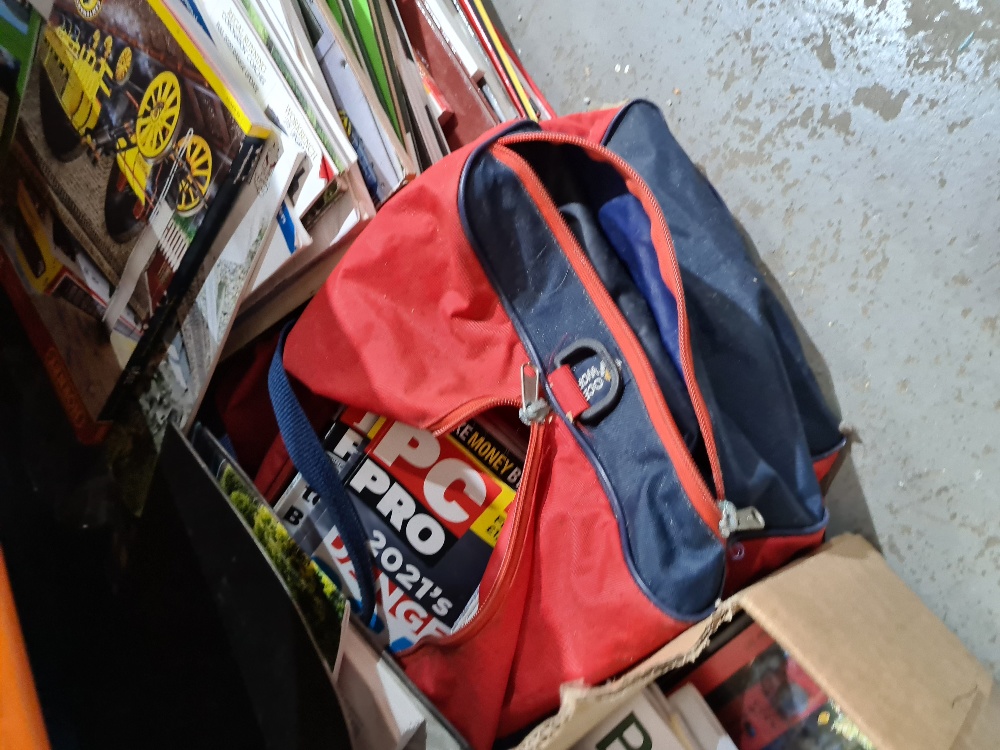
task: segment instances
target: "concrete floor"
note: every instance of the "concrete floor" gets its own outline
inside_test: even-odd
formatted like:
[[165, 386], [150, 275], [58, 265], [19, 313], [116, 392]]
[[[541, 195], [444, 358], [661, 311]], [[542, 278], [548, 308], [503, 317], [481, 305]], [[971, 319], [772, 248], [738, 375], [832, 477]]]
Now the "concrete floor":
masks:
[[647, 97], [662, 106], [677, 137], [712, 180], [748, 232], [822, 359], [815, 360], [854, 439], [851, 456], [830, 490], [834, 529], [858, 529], [879, 541], [892, 567], [1000, 678], [1000, 382], [1000, 230], [1000, 6], [992, 0], [639, 0], [623, 3], [594, 0], [496, 0], [497, 11], [522, 59], [559, 113], [606, 106], [634, 97]]

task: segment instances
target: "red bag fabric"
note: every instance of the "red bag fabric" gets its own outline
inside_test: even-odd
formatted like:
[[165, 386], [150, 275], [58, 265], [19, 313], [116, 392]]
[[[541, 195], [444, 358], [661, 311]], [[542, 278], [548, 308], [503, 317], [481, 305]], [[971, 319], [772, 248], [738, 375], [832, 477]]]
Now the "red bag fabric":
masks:
[[[763, 285], [726, 208], [676, 144], [656, 107], [639, 101], [622, 109], [499, 128], [444, 159], [389, 201], [352, 247], [289, 333], [280, 360], [317, 425], [324, 405], [347, 404], [440, 434], [491, 408], [530, 406], [523, 397], [525, 367], [539, 375], [545, 414], [531, 421], [531, 440], [517, 498], [486, 571], [478, 613], [455, 634], [425, 639], [397, 656], [407, 674], [477, 749], [524, 728], [557, 708], [561, 683], [599, 683], [627, 669], [713, 610], [716, 600], [821, 542], [827, 518], [812, 463], [825, 473], [842, 440], [782, 309]], [[256, 435], [250, 449], [259, 487], [272, 494], [292, 470], [280, 435], [262, 455]]]

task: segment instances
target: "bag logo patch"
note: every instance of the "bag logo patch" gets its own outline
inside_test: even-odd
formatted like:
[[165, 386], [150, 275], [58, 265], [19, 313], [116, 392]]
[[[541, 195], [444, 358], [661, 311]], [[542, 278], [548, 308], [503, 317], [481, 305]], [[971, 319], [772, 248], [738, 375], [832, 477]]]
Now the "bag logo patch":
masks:
[[585, 399], [591, 404], [594, 397], [610, 384], [612, 377], [611, 373], [606, 362], [602, 359], [599, 365], [595, 364], [586, 369], [578, 378], [578, 385]]

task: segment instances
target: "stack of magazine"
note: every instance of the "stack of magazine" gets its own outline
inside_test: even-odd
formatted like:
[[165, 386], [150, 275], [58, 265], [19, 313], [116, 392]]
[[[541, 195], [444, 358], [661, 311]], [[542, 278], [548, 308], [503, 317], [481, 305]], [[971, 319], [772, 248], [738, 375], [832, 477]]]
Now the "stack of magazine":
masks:
[[80, 441], [100, 443], [125, 404], [137, 403], [155, 444], [170, 422], [188, 429], [218, 361], [308, 301], [354, 238], [383, 203], [432, 163], [506, 119], [551, 117], [551, 111], [478, 0], [97, 0], [0, 0], [0, 160], [6, 177], [0, 187], [0, 281], [38, 352]]
[[[657, 686], [650, 686], [654, 699], [669, 708], [666, 714], [671, 728], [683, 747], [694, 749], [736, 748], [743, 750], [874, 750], [875, 746], [844, 711], [812, 678], [803, 665], [780, 645], [759, 624], [742, 614], [722, 633], [715, 637], [703, 656], [681, 680], [679, 687], [667, 687], [669, 697], [664, 697]], [[677, 675], [668, 675], [663, 680], [669, 680]]]
[[696, 688], [686, 687], [668, 698], [654, 684], [642, 690], [630, 701], [607, 718], [573, 746], [573, 750], [683, 750], [738, 750]]
[[[427, 636], [451, 634], [472, 620], [492, 583], [483, 578], [519, 485], [528, 440], [522, 429], [492, 412], [463, 423], [450, 433], [439, 436], [357, 408], [341, 408], [324, 439], [323, 444], [367, 534], [373, 558], [378, 613], [375, 628], [391, 651], [403, 651]], [[296, 543], [356, 598], [360, 597], [357, 575], [324, 499], [298, 473], [273, 505], [275, 514]]]

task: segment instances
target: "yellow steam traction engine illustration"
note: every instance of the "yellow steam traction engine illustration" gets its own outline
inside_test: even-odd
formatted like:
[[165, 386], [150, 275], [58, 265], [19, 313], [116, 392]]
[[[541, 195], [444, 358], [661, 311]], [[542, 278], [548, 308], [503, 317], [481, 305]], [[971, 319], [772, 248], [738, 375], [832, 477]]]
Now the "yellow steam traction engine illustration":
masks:
[[104, 219], [109, 234], [115, 241], [124, 242], [137, 235], [162, 196], [179, 216], [192, 216], [204, 208], [207, 201], [213, 166], [212, 148], [205, 138], [182, 125], [184, 108], [193, 105], [182, 100], [182, 83], [177, 74], [147, 52], [76, 17], [64, 14], [59, 22], [51, 19], [44, 31], [42, 51], [43, 69], [39, 79], [42, 128], [46, 143], [58, 161], [70, 162], [88, 151], [95, 164], [104, 156], [115, 156], [105, 194]]

